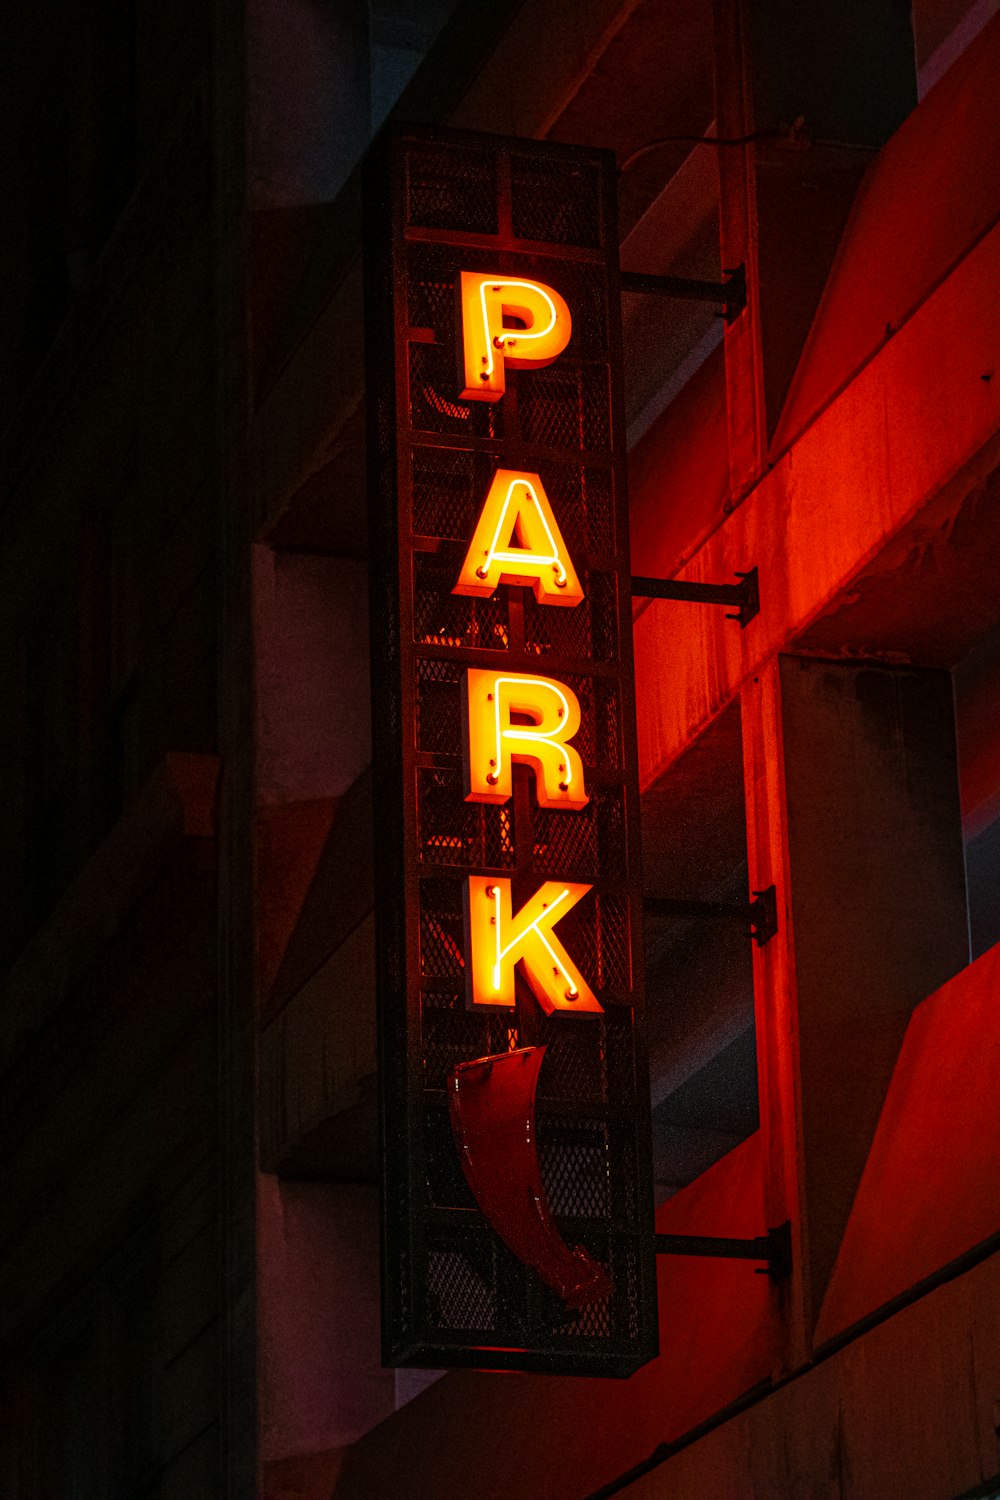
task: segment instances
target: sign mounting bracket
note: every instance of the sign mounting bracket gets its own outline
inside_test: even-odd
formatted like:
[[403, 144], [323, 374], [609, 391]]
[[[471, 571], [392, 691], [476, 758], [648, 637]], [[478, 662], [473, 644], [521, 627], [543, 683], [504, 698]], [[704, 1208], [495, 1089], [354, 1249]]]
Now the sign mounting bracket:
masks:
[[658, 579], [642, 576], [632, 576], [631, 591], [633, 598], [647, 598], [735, 606], [735, 612], [727, 614], [726, 618], [736, 620], [742, 629], [760, 613], [760, 602], [758, 571], [755, 567], [744, 573], [738, 571], [736, 575], [742, 582], [736, 584], [714, 584], [672, 579]]
[[683, 300], [721, 303], [721, 315], [727, 324], [732, 324], [747, 305], [745, 266], [741, 263], [737, 267], [723, 271], [725, 279], [722, 283], [673, 276], [622, 271], [620, 275], [621, 292], [663, 296]]
[[754, 892], [750, 902], [729, 903], [657, 897], [644, 897], [645, 913], [655, 916], [704, 918], [739, 922], [745, 925], [748, 934], [758, 946], [763, 946], [777, 933], [777, 913], [776, 888], [773, 884], [764, 890]]
[[766, 1274], [776, 1279], [786, 1278], [791, 1273], [791, 1225], [785, 1222], [761, 1236], [750, 1238], [737, 1238], [664, 1233], [655, 1235], [656, 1255], [687, 1255], [716, 1258], [741, 1259], [766, 1262], [766, 1268], [757, 1268], [759, 1274]]

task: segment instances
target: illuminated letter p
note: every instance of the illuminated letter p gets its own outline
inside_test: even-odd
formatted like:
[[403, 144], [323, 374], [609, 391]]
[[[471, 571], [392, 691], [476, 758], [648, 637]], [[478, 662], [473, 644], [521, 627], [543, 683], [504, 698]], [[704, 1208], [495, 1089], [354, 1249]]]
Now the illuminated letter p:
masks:
[[497, 402], [505, 392], [505, 363], [513, 368], [540, 367], [551, 363], [568, 345], [572, 329], [570, 312], [563, 298], [552, 288], [535, 281], [467, 272], [460, 272], [458, 311], [464, 374], [463, 398]]

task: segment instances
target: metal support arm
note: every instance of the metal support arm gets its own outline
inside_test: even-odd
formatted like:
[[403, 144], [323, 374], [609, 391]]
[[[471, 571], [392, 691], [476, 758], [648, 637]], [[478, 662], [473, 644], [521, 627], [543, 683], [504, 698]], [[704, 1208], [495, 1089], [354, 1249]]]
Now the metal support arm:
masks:
[[748, 933], [759, 947], [765, 944], [777, 933], [777, 914], [776, 889], [774, 884], [765, 890], [753, 892], [753, 898], [748, 902], [727, 903], [645, 896], [643, 905], [647, 913], [656, 916], [702, 918], [732, 921], [745, 924]]
[[672, 579], [657, 579], [634, 575], [631, 580], [632, 597], [638, 597], [735, 606], [735, 613], [728, 614], [727, 618], [737, 620], [742, 630], [760, 611], [758, 571], [756, 567], [747, 572], [735, 574], [742, 581], [737, 584], [711, 584]]
[[657, 1255], [687, 1255], [718, 1258], [754, 1260], [766, 1262], [766, 1274], [776, 1278], [783, 1278], [791, 1273], [791, 1228], [787, 1222], [754, 1239], [678, 1234], [657, 1234], [654, 1240]]
[[741, 265], [723, 272], [725, 279], [722, 283], [672, 276], [622, 271], [619, 277], [622, 292], [671, 297], [683, 300], [717, 302], [722, 305], [722, 315], [727, 324], [732, 323], [745, 308], [747, 300], [745, 266]]

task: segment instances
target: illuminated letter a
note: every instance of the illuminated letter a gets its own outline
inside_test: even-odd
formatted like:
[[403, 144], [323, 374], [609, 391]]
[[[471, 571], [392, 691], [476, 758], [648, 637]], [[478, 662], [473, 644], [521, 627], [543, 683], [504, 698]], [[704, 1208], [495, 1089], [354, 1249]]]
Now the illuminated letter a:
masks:
[[497, 470], [485, 500], [458, 579], [452, 593], [488, 598], [501, 583], [531, 586], [539, 603], [576, 607], [585, 596], [538, 474], [501, 469]]

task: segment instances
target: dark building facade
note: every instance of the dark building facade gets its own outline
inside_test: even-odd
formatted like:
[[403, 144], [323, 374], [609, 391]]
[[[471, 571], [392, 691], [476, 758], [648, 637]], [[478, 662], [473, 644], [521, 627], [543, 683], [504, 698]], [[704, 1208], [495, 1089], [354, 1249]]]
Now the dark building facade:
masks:
[[[965, 1500], [999, 1494], [1000, 954], [1000, 300], [1000, 26], [992, 0], [879, 0], [807, 8], [787, 0], [533, 0], [532, 4], [227, 0], [167, 7], [108, 3], [25, 8], [6, 49], [0, 469], [3, 473], [0, 984], [0, 1493], [13, 1500], [508, 1496]], [[626, 289], [621, 305], [632, 574], [718, 584], [756, 568], [761, 610], [743, 626], [715, 606], [636, 598], [633, 608], [656, 1226], [661, 1233], [754, 1237], [790, 1225], [790, 1272], [769, 1276], [745, 1260], [659, 1257], [659, 1355], [628, 1380], [381, 1366], [377, 1180], [373, 843], [369, 621], [361, 160], [378, 130], [397, 124], [462, 129], [615, 151], [624, 271], [747, 285], [743, 310]], [[774, 886], [777, 931], [760, 945], [742, 923], [683, 914], [676, 902], [732, 904]]]

